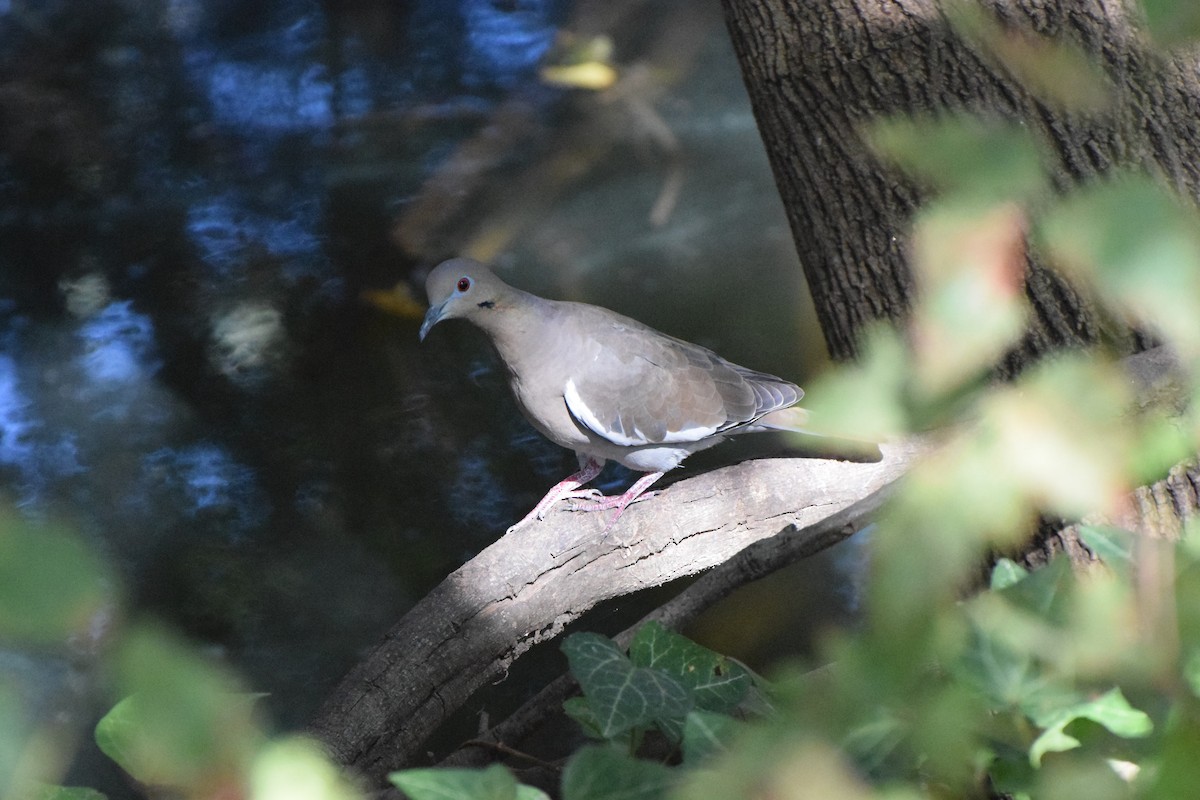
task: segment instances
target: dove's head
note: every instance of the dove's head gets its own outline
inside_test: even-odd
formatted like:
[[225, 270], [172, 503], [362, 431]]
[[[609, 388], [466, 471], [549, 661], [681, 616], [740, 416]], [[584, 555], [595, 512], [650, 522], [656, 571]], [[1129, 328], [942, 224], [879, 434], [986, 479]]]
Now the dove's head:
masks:
[[419, 335], [422, 341], [435, 324], [445, 319], [462, 318], [470, 320], [484, 328], [488, 327], [486, 317], [503, 308], [514, 290], [483, 265], [469, 258], [455, 258], [442, 263], [432, 270], [426, 280], [426, 288], [430, 307], [425, 316]]

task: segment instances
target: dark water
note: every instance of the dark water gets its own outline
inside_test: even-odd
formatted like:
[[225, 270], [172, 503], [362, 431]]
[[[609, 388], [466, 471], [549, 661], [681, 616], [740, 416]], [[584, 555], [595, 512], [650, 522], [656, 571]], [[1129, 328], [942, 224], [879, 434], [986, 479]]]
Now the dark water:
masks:
[[[508, 280], [538, 293], [605, 304], [751, 366], [801, 380], [822, 362], [819, 337], [804, 310], [800, 272], [716, 1], [271, 0], [257, 3], [162, 0], [14, 3], [0, 3], [0, 477], [4, 500], [32, 519], [66, 518], [118, 567], [134, 606], [165, 618], [242, 670], [282, 727], [300, 726], [357, 655], [436, 581], [495, 538], [573, 465], [573, 457], [542, 441], [516, 413], [483, 339], [460, 325], [442, 325], [419, 350], [416, 318], [385, 314], [362, 297], [400, 282], [423, 302], [423, 274], [442, 258], [467, 252], [493, 263]], [[620, 81], [604, 92], [547, 85], [538, 68], [604, 36]], [[4, 650], [0, 668], [43, 689], [63, 672]], [[86, 754], [70, 778], [121, 793], [99, 756]], [[780, 649], [778, 632], [732, 646], [769, 654]], [[826, 583], [818, 602], [839, 609], [839, 594]], [[74, 713], [84, 722], [97, 712], [83, 697]], [[629, 478], [615, 470], [602, 476], [610, 488]], [[738, 620], [708, 629], [747, 630]]]

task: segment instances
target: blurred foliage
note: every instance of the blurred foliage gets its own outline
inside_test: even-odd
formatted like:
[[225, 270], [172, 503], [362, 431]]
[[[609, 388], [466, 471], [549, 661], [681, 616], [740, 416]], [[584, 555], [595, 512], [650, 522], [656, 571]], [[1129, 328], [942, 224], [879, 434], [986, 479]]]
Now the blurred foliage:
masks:
[[[125, 620], [111, 569], [78, 538], [61, 527], [31, 524], [6, 514], [0, 520], [0, 654], [24, 652], [50, 666], [56, 659], [69, 659], [94, 679], [93, 693], [112, 698], [114, 705], [95, 727], [96, 744], [152, 795], [188, 798], [246, 797], [261, 800], [352, 800], [361, 796], [314, 742], [300, 737], [271, 738], [253, 712], [257, 696], [246, 692], [235, 675], [201, 655], [196, 648], [155, 622]], [[91, 788], [56, 786], [68, 765], [75, 735], [43, 709], [36, 708], [27, 684], [0, 662], [0, 796], [17, 800], [96, 800], [105, 796]]]
[[990, 59], [1043, 102], [1053, 107], [1075, 111], [1092, 111], [1104, 108], [1109, 104], [1111, 85], [1098, 65], [1077, 45], [1063, 37], [1049, 38], [1006, 26], [979, 3], [968, 0], [941, 0], [943, 12], [957, 33], [985, 57]]
[[509, 771], [499, 764], [483, 769], [415, 769], [393, 774], [391, 778], [394, 784], [413, 800], [447, 800], [460, 797], [481, 800], [548, 800], [548, 796], [536, 788], [518, 783]]
[[0, 639], [35, 647], [67, 646], [71, 643], [86, 646], [88, 640], [101, 635], [116, 604], [115, 585], [104, 567], [83, 543], [63, 530], [52, 528], [38, 529], [22, 524], [9, 513], [0, 511], [0, 528], [5, 532], [0, 538]]
[[1189, 43], [1200, 37], [1200, 5], [1186, 0], [1140, 0], [1140, 4], [1145, 16], [1146, 27], [1156, 42], [1164, 46], [1170, 46]]

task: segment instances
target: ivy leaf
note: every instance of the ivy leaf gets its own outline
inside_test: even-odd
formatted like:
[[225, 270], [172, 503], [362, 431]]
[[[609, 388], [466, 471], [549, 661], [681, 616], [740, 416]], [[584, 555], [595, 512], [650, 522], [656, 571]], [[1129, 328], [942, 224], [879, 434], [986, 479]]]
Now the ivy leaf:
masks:
[[682, 747], [684, 762], [691, 765], [728, 751], [730, 745], [735, 735], [745, 725], [737, 720], [725, 714], [699, 710], [694, 710], [687, 715], [683, 728]]
[[1044, 102], [1072, 110], [1099, 110], [1110, 102], [1110, 85], [1103, 72], [1082, 48], [1067, 41], [1065, 37], [1048, 37], [1001, 24], [999, 20], [977, 3], [964, 0], [948, 0], [942, 4], [943, 11], [957, 33], [998, 64]]
[[1128, 575], [1133, 562], [1133, 534], [1118, 528], [1107, 526], [1081, 525], [1078, 530], [1079, 535], [1083, 542], [1097, 557], [1111, 568]]
[[890, 437], [902, 435], [912, 429], [913, 423], [906, 407], [906, 388], [911, 370], [911, 357], [897, 333], [880, 324], [867, 329], [863, 335], [862, 355], [854, 364], [826, 372], [815, 381], [811, 392], [806, 394], [805, 406], [812, 415], [806, 429], [822, 435], [861, 441], [885, 441]]
[[597, 740], [604, 740], [603, 728], [585, 697], [573, 697], [563, 701], [563, 710], [566, 715], [580, 725], [586, 735]]
[[403, 770], [389, 774], [388, 779], [413, 800], [550, 800], [545, 793], [533, 787], [519, 784], [509, 771], [501, 765], [495, 764], [483, 769], [431, 768]]
[[38, 787], [25, 796], [25, 800], [107, 800], [106, 795], [94, 789], [87, 787], [74, 787], [46, 785]]
[[568, 761], [562, 776], [562, 800], [658, 800], [665, 797], [675, 778], [673, 770], [661, 764], [635, 759], [612, 748], [600, 746], [589, 746], [579, 751]]
[[1029, 571], [1009, 558], [1000, 558], [993, 568], [990, 581], [990, 588], [995, 591], [1003, 590], [1017, 583], [1029, 574]]
[[1101, 725], [1115, 735], [1125, 738], [1138, 738], [1147, 736], [1153, 728], [1153, 723], [1147, 714], [1131, 706], [1118, 688], [1114, 688], [1097, 698], [1039, 716], [1033, 721], [1045, 730], [1034, 742], [1030, 749], [1030, 762], [1039, 767], [1044, 753], [1065, 751], [1081, 746], [1079, 740], [1066, 733], [1065, 728], [1078, 719], [1088, 719]]
[[1024, 579], [1005, 588], [1000, 592], [1003, 598], [1018, 607], [1031, 612], [1048, 622], [1062, 623], [1066, 621], [1069, 608], [1070, 591], [1076, 580], [1068, 559], [1058, 557], [1045, 566], [1028, 575]]
[[577, 633], [567, 638], [561, 647], [569, 660], [571, 672], [579, 681], [602, 737], [611, 738], [659, 719], [682, 718], [690, 706], [688, 692], [675, 680], [663, 672], [633, 665], [616, 644], [606, 637], [590, 633]]
[[729, 711], [741, 701], [752, 683], [750, 673], [738, 663], [667, 629], [658, 622], [650, 622], [639, 629], [630, 646], [630, 659], [634, 665], [662, 671], [678, 681], [687, 691], [698, 708], [715, 712]]

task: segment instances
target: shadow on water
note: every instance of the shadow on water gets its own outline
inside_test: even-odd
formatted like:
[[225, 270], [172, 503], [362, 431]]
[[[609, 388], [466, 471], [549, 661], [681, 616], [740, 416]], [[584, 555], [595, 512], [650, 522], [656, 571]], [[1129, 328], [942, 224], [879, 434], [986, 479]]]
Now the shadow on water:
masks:
[[[801, 380], [824, 360], [787, 227], [715, 0], [462, 2], [357, 0], [50, 2], [0, 6], [0, 344], [0, 465], [5, 499], [31, 518], [67, 518], [119, 567], [136, 607], [166, 618], [242, 670], [282, 727], [300, 726], [358, 655], [432, 584], [495, 538], [573, 465], [573, 457], [540, 439], [517, 414], [491, 353], [476, 332], [448, 324], [418, 350], [416, 318], [386, 316], [360, 297], [400, 281], [421, 301], [423, 273], [443, 257], [466, 252], [491, 262], [512, 282], [547, 296], [595, 301], [717, 350], [734, 361]], [[538, 68], [588, 59], [614, 66], [615, 83], [595, 90], [547, 83]], [[120, 778], [90, 751], [69, 777], [121, 797]], [[13, 668], [18, 680], [53, 686], [62, 670]], [[82, 697], [70, 712], [85, 720], [100, 712]], [[719, 626], [707, 625], [705, 637], [721, 648]], [[606, 472], [608, 490], [629, 477]]]

